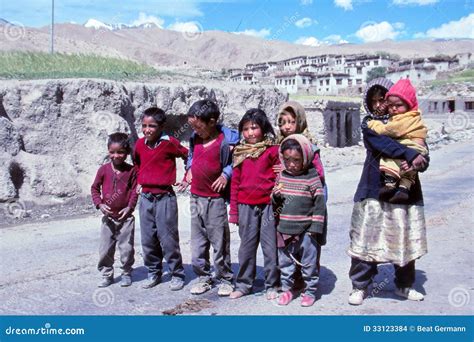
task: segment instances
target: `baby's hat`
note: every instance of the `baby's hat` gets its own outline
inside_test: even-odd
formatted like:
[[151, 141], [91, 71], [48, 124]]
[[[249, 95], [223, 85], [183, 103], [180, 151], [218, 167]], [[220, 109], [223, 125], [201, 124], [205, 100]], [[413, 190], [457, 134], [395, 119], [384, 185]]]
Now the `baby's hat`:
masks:
[[416, 91], [409, 79], [401, 79], [392, 87], [390, 88], [385, 97], [386, 99], [390, 96], [396, 96], [400, 98], [409, 105], [409, 110], [414, 110], [418, 109], [418, 103], [416, 95]]

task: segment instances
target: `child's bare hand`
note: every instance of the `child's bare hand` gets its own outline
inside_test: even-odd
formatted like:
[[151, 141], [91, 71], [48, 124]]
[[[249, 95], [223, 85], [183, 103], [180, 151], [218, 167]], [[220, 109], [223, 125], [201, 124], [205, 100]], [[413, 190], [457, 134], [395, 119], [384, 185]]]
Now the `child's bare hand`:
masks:
[[130, 213], [131, 212], [131, 208], [130, 207], [126, 207], [119, 211], [119, 215], [120, 215], [118, 219], [120, 221], [121, 221], [127, 217]]
[[192, 174], [191, 169], [189, 169], [186, 174], [186, 176], [185, 181], [189, 184], [191, 184], [192, 180]]
[[216, 179], [211, 186], [212, 190], [219, 193], [220, 192], [224, 189], [228, 182], [226, 177], [222, 175]]
[[283, 170], [283, 166], [280, 164], [276, 165], [275, 164], [272, 168], [274, 173], [277, 174], [279, 173]]
[[427, 165], [427, 161], [422, 155], [418, 155], [411, 163], [412, 169], [416, 171], [424, 169]]
[[179, 192], [183, 192], [188, 188], [189, 184], [187, 181], [183, 181], [183, 182], [172, 184], [178, 188], [176, 190]]
[[112, 212], [109, 206], [105, 204], [100, 204], [99, 207], [100, 211], [106, 216], [108, 216], [112, 214]]

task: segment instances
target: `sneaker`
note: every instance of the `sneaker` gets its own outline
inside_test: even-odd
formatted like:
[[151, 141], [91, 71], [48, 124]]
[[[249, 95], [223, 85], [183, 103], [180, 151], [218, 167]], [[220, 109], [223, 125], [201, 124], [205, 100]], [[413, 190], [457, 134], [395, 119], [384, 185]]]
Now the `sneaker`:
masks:
[[278, 302], [278, 305], [283, 306], [285, 306], [289, 304], [293, 299], [293, 293], [289, 290], [284, 292], [280, 295]]
[[198, 282], [190, 289], [191, 294], [199, 295], [204, 293], [210, 290], [211, 288], [211, 284], [207, 282]]
[[367, 291], [366, 290], [358, 289], [354, 289], [350, 294], [349, 296], [348, 303], [352, 305], [361, 305], [367, 295]]
[[181, 290], [184, 286], [184, 280], [178, 277], [172, 277], [171, 281], [169, 286], [172, 291], [176, 291]]
[[113, 284], [113, 277], [103, 277], [101, 281], [97, 286], [101, 288], [111, 286], [109, 285]]
[[424, 300], [424, 295], [421, 293], [410, 287], [407, 287], [403, 288], [396, 288], [395, 293], [398, 296], [414, 301], [420, 301]]
[[274, 288], [268, 288], [266, 291], [266, 299], [269, 300], [273, 300], [277, 298], [278, 298], [278, 293], [276, 289]]
[[132, 282], [131, 276], [129, 275], [122, 275], [120, 285], [122, 287], [126, 287], [131, 286]]
[[228, 296], [232, 293], [234, 289], [232, 285], [227, 283], [220, 283], [218, 286], [218, 295], [221, 296]]
[[312, 306], [315, 302], [315, 297], [309, 295], [303, 294], [302, 293], [301, 300], [301, 306], [304, 307], [308, 307]]
[[157, 275], [151, 275], [153, 276], [149, 276], [148, 278], [142, 286], [142, 288], [147, 289], [154, 287], [160, 283], [161, 281], [161, 276]]

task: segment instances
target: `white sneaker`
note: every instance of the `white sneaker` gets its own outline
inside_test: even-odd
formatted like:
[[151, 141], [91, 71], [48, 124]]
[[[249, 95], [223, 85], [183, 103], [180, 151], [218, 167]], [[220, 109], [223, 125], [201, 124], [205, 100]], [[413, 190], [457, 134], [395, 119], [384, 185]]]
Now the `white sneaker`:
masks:
[[414, 301], [421, 301], [424, 299], [424, 295], [421, 293], [410, 287], [408, 288], [396, 288], [395, 292], [394, 293], [398, 296]]
[[350, 294], [349, 296], [348, 303], [352, 305], [360, 305], [363, 303], [364, 299], [367, 295], [367, 291], [365, 290], [358, 289], [354, 289]]
[[232, 285], [227, 283], [220, 283], [218, 286], [218, 295], [221, 296], [228, 296], [232, 293], [234, 289]]

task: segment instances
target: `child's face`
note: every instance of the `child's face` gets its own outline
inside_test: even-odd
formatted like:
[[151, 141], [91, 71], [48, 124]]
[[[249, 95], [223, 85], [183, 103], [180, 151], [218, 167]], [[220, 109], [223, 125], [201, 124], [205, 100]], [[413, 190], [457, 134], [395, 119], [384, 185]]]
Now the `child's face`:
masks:
[[108, 148], [109, 157], [114, 166], [118, 166], [122, 165], [125, 161], [127, 157], [127, 153], [126, 149], [121, 146], [121, 144], [117, 143], [112, 143]]
[[387, 104], [389, 113], [391, 116], [405, 113], [409, 111], [408, 105], [400, 98], [397, 96], [389, 96], [387, 99]]
[[300, 152], [296, 150], [292, 149], [288, 149], [283, 152], [283, 157], [285, 169], [290, 173], [293, 174], [297, 174], [303, 171], [303, 158]]
[[242, 129], [242, 133], [246, 143], [251, 144], [255, 144], [262, 141], [263, 139], [263, 134], [260, 126], [254, 122], [250, 121], [246, 121], [248, 122], [245, 122]]
[[280, 130], [283, 136], [286, 137], [292, 134], [296, 134], [296, 121], [295, 117], [290, 114], [282, 114], [280, 117], [279, 124]]
[[386, 113], [387, 107], [386, 102], [383, 96], [379, 94], [375, 94], [370, 100], [370, 107], [372, 108], [372, 112], [376, 115], [383, 115]]
[[149, 116], [145, 116], [142, 121], [142, 131], [145, 137], [149, 142], [153, 142], [157, 141], [160, 136], [161, 136], [163, 128], [153, 117]]
[[201, 139], [205, 140], [214, 135], [217, 129], [216, 127], [216, 123], [215, 119], [210, 119], [210, 121], [209, 122], [205, 122], [197, 117], [189, 116], [188, 118], [188, 122], [195, 132]]

